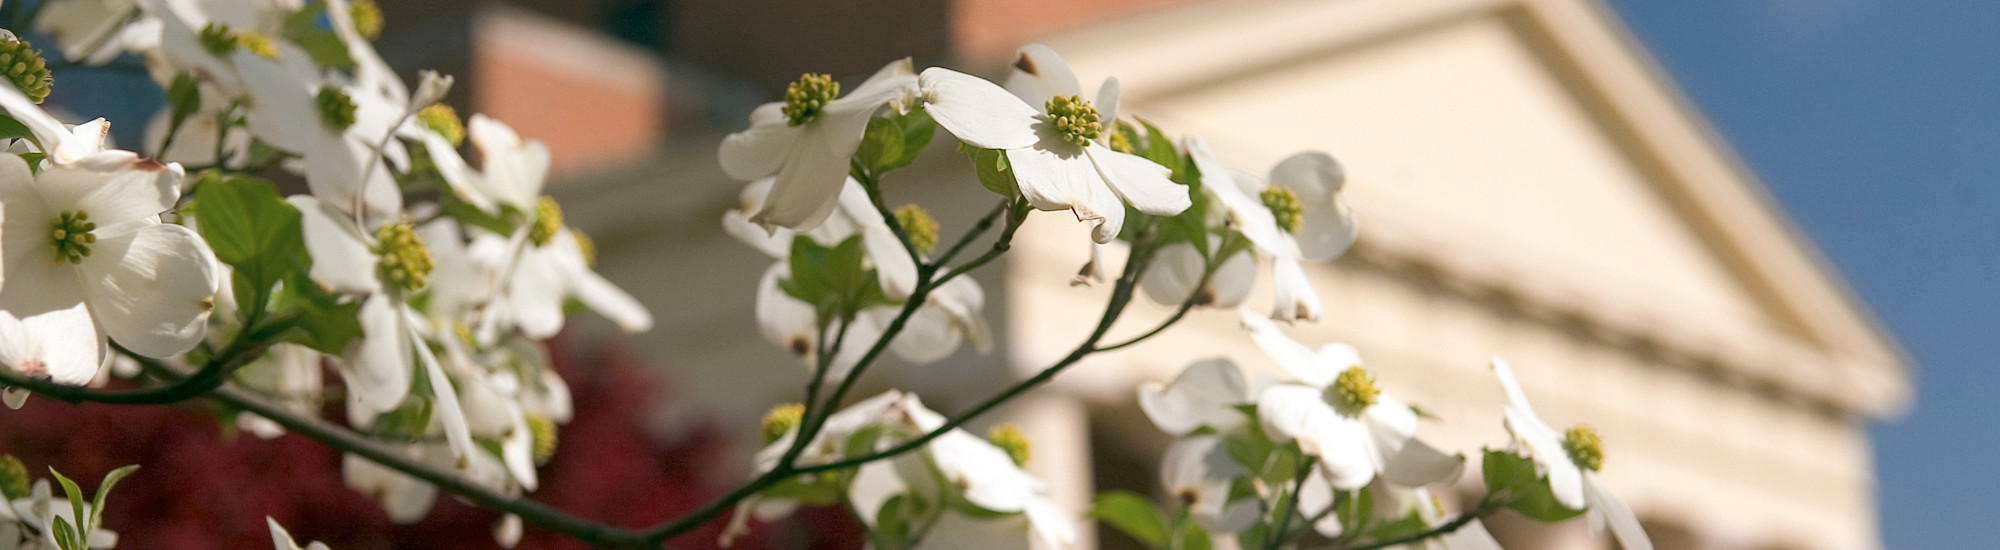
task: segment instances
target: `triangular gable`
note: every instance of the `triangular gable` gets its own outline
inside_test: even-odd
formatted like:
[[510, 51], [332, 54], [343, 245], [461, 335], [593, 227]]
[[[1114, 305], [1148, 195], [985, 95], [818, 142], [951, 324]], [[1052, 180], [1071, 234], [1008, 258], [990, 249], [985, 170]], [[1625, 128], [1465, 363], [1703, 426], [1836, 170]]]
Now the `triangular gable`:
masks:
[[1245, 167], [1268, 166], [1292, 150], [1268, 150], [1269, 144], [1329, 150], [1347, 160], [1364, 227], [1359, 253], [1397, 256], [1521, 296], [1533, 307], [1551, 308], [1720, 366], [1738, 375], [1841, 409], [1883, 416], [1900, 409], [1909, 397], [1904, 355], [1702, 121], [1610, 18], [1586, 0], [1351, 0], [1343, 2], [1221, 3], [1168, 12], [1092, 31], [1057, 44], [1081, 73], [1120, 75], [1130, 111], [1209, 138], [1231, 160]]

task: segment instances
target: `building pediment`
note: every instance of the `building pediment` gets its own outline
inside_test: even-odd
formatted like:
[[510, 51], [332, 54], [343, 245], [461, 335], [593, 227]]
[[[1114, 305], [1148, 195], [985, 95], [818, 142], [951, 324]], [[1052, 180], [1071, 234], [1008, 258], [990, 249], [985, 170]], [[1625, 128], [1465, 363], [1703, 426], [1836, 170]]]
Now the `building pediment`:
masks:
[[1119, 75], [1129, 112], [1208, 139], [1226, 159], [1247, 169], [1268, 167], [1295, 149], [1273, 150], [1269, 144], [1331, 151], [1348, 165], [1350, 197], [1364, 216], [1358, 261], [1432, 275], [1458, 291], [1500, 297], [1547, 321], [1577, 324], [1599, 337], [1657, 351], [1662, 357], [1838, 410], [1880, 416], [1903, 408], [1910, 392], [1905, 356], [1720, 141], [1616, 25], [1585, 0], [1351, 0], [1340, 2], [1228, 2], [1177, 10], [1085, 32], [1056, 43], [1083, 75]]

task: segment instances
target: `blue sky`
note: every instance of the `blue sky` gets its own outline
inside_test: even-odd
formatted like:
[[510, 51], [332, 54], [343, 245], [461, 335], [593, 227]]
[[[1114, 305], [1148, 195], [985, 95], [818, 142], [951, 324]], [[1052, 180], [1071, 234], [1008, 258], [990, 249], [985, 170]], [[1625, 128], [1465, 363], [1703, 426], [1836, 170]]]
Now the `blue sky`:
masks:
[[1883, 534], [1889, 548], [1980, 548], [2000, 540], [2000, 429], [2000, 380], [1994, 364], [2000, 350], [2000, 176], [2000, 3], [1917, 0], [1609, 0], [1613, 8], [1732, 145], [1916, 360], [1918, 391], [1915, 407], [1904, 417], [1874, 426]]

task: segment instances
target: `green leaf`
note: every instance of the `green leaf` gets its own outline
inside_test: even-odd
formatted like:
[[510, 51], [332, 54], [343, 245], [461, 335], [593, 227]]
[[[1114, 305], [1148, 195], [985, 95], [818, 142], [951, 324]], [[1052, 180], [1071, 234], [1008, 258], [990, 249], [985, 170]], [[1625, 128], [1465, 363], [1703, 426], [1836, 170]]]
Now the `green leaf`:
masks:
[[100, 483], [93, 499], [93, 505], [88, 525], [100, 525], [106, 499], [118, 482], [135, 472], [140, 467], [136, 463], [115, 469], [107, 474]]
[[814, 477], [812, 482], [803, 482], [796, 480], [781, 482], [759, 493], [763, 497], [767, 498], [796, 500], [808, 506], [824, 506], [838, 502], [846, 495], [837, 484], [823, 482], [820, 478]]
[[198, 111], [201, 104], [201, 98], [197, 82], [190, 73], [183, 72], [177, 74], [166, 91], [166, 98], [173, 121], [183, 121], [189, 116]]
[[76, 542], [78, 538], [77, 531], [65, 518], [58, 516], [53, 519], [53, 528], [58, 546], [63, 550], [83, 550], [84, 547], [79, 547]]
[[31, 141], [35, 141], [32, 131], [12, 116], [4, 114], [0, 114], [0, 139], [27, 139]]
[[807, 236], [799, 235], [794, 238], [788, 258], [790, 275], [779, 283], [782, 290], [804, 302], [817, 305], [826, 302], [833, 289], [823, 269], [829, 250]]
[[66, 477], [52, 467], [49, 469], [63, 489], [72, 508], [73, 518], [77, 518], [79, 523], [76, 527], [76, 531], [86, 534], [91, 530], [91, 525], [82, 522], [89, 517], [84, 510], [85, 502], [80, 489], [75, 482]]
[[865, 134], [855, 158], [872, 174], [877, 175], [906, 166], [915, 161], [927, 147], [935, 132], [935, 123], [922, 108], [906, 114], [878, 117], [870, 120]]
[[968, 147], [966, 151], [974, 166], [976, 175], [981, 185], [991, 191], [1004, 197], [1014, 197], [1018, 191], [1018, 187], [1008, 161], [1003, 151], [994, 149], [980, 149]]
[[1150, 122], [1143, 119], [1138, 119], [1147, 131], [1146, 147], [1139, 155], [1172, 170], [1178, 175], [1186, 170], [1183, 165], [1182, 158], [1175, 148], [1170, 138]]
[[1163, 548], [1167, 542], [1167, 523], [1149, 499], [1129, 491], [1115, 490], [1098, 494], [1088, 515], [1151, 548]]
[[328, 68], [349, 69], [355, 67], [355, 62], [349, 55], [346, 46], [330, 28], [323, 28], [320, 24], [326, 5], [322, 3], [312, 3], [286, 17], [281, 35], [304, 48], [316, 64]]
[[1180, 529], [1176, 537], [1179, 543], [1179, 550], [1211, 550], [1212, 542], [1208, 533], [1195, 522], [1191, 521], [1180, 522]]
[[282, 337], [286, 341], [299, 344], [330, 355], [342, 355], [352, 339], [362, 336], [357, 314], [363, 302], [356, 300], [341, 301], [338, 297], [323, 292], [302, 273], [297, 273], [285, 281], [285, 291], [280, 294], [274, 309], [293, 319], [294, 327]]
[[304, 247], [299, 211], [280, 197], [272, 184], [249, 177], [223, 177], [211, 172], [203, 175], [196, 185], [194, 210], [197, 217], [199, 231], [219, 259], [233, 267], [239, 305], [245, 318], [251, 318], [268, 305], [261, 300], [275, 283], [293, 274], [302, 272], [312, 263]]
[[1367, 536], [1373, 540], [1392, 540], [1417, 534], [1429, 529], [1429, 526], [1414, 510], [1404, 516], [1393, 521], [1378, 523], [1367, 530]]
[[1562, 521], [1580, 515], [1584, 510], [1567, 508], [1556, 501], [1546, 479], [1539, 475], [1532, 460], [1512, 452], [1487, 449], [1482, 460], [1482, 473], [1490, 495], [1496, 495], [1507, 503], [1507, 507], [1537, 520], [1548, 522]]
[[1335, 513], [1346, 532], [1362, 532], [1366, 522], [1373, 520], [1373, 498], [1372, 491], [1364, 487], [1358, 491], [1343, 494], [1336, 500]]
[[910, 518], [908, 508], [909, 494], [902, 494], [890, 498], [882, 504], [878, 511], [875, 530], [871, 533], [878, 547], [888, 550], [904, 548], [910, 543]]

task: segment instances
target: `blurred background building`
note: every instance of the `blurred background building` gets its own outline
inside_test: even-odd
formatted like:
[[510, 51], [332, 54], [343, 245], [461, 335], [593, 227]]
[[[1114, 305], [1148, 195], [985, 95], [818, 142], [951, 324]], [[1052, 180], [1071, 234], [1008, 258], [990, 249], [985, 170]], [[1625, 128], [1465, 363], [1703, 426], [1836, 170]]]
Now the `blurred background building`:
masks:
[[[1661, 549], [1864, 549], [1880, 547], [1867, 422], [1905, 409], [1911, 396], [1905, 355], [1611, 14], [1591, 0], [864, 0], [849, 2], [694, 0], [520, 0], [512, 2], [389, 2], [382, 51], [401, 70], [434, 67], [460, 75], [460, 109], [492, 115], [551, 145], [568, 218], [597, 241], [601, 270], [649, 304], [660, 324], [640, 341], [669, 391], [650, 425], [669, 440], [714, 423], [742, 436], [736, 463], [747, 472], [756, 419], [771, 404], [798, 399], [805, 369], [757, 336], [750, 306], [767, 258], [725, 236], [718, 223], [741, 189], [715, 166], [715, 143], [804, 71], [855, 79], [902, 55], [996, 78], [1020, 43], [1043, 40], [1064, 54], [1088, 86], [1113, 74], [1124, 84], [1123, 112], [1206, 137], [1228, 162], [1258, 173], [1297, 149], [1325, 149], [1347, 164], [1351, 200], [1364, 220], [1360, 244], [1336, 263], [1307, 267], [1326, 302], [1327, 320], [1293, 330], [1303, 342], [1352, 342], [1389, 389], [1439, 416], [1422, 430], [1443, 449], [1504, 444], [1499, 393], [1485, 366], [1490, 353], [1509, 357], [1545, 418], [1558, 425], [1589, 421], [1603, 433], [1610, 453], [1603, 478], [1637, 510]], [[1001, 415], [1025, 426], [1036, 446], [1034, 467], [1079, 511], [1095, 488], [1157, 490], [1153, 467], [1166, 441], [1137, 411], [1133, 388], [1143, 381], [1169, 379], [1193, 359], [1225, 354], [1254, 369], [1276, 371], [1224, 311], [1201, 311], [1158, 341], [1089, 360]], [[884, 365], [867, 387], [913, 389], [947, 413], [1057, 359], [1087, 332], [1106, 290], [1068, 285], [1085, 256], [1084, 229], [1060, 213], [1033, 216], [1009, 257], [980, 275], [1000, 344], [986, 356], [966, 351], [934, 366]], [[884, 182], [892, 201], [920, 203], [944, 220], [971, 220], [991, 203], [941, 134], [924, 160]], [[1550, 528], [1501, 514], [1488, 522], [1509, 548], [1604, 548], [1576, 522]], [[1169, 310], [1143, 305], [1116, 334], [1136, 332]], [[1247, 304], [1268, 305], [1267, 284]]]

